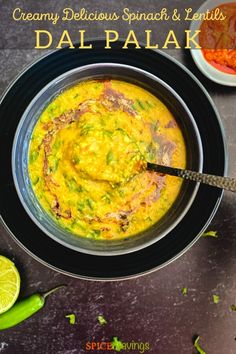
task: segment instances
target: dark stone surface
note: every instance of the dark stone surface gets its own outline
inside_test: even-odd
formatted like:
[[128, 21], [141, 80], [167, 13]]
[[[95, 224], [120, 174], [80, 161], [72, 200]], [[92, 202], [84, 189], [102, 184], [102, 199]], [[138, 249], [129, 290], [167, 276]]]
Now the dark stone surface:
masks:
[[[85, 347], [86, 341], [109, 341], [112, 336], [117, 336], [125, 342], [148, 342], [151, 349], [146, 353], [157, 354], [194, 354], [192, 339], [194, 335], [200, 335], [200, 341], [207, 354], [236, 354], [236, 312], [231, 311], [230, 306], [236, 302], [236, 217], [235, 194], [225, 193], [219, 209], [209, 229], [218, 231], [220, 238], [201, 238], [188, 252], [171, 264], [157, 272], [133, 280], [114, 282], [92, 282], [79, 280], [67, 277], [45, 267], [32, 258], [14, 242], [4, 228], [0, 227], [0, 253], [8, 256], [14, 260], [20, 271], [22, 279], [21, 298], [36, 292], [46, 290], [58, 284], [65, 283], [67, 287], [48, 299], [47, 304], [39, 313], [17, 327], [0, 333], [0, 353], [18, 354], [31, 353], [54, 354], [86, 353]], [[186, 65], [204, 84], [214, 101], [220, 113], [225, 129], [229, 153], [229, 175], [236, 177], [235, 90], [214, 84], [202, 76], [195, 67], [187, 51], [173, 50], [168, 52]], [[12, 79], [29, 63], [37, 57], [41, 56], [42, 52], [31, 50], [0, 50], [1, 75], [0, 80], [0, 90], [4, 90]], [[128, 1], [115, 2], [116, 1], [105, 2], [83, 1], [89, 9], [124, 8]], [[184, 6], [183, 2], [174, 1], [149, 1], [150, 11], [171, 4], [171, 8]], [[24, 43], [28, 38], [19, 39], [18, 35], [1, 27], [2, 38], [8, 38], [14, 35], [18, 41]], [[76, 313], [77, 323], [73, 326], [68, 324], [65, 314]], [[103, 314], [109, 323], [102, 328], [97, 321], [98, 314]], [[203, 1], [187, 0], [185, 6], [198, 8]], [[133, 7], [139, 9], [143, 7], [144, 1], [129, 1]], [[65, 5], [63, 1], [50, 1], [55, 10]], [[38, 1], [27, 2], [33, 6], [36, 2], [39, 9], [45, 9], [45, 5]], [[212, 298], [213, 293], [220, 296], [220, 303], [214, 304]], [[183, 296], [181, 292], [182, 287], [188, 287], [188, 296]], [[138, 27], [140, 31], [146, 27], [142, 22]], [[7, 6], [9, 2], [2, 0], [2, 6]], [[21, 1], [15, 1], [15, 5], [20, 5]], [[91, 35], [97, 33], [93, 28]], [[139, 353], [135, 350], [130, 353]]]

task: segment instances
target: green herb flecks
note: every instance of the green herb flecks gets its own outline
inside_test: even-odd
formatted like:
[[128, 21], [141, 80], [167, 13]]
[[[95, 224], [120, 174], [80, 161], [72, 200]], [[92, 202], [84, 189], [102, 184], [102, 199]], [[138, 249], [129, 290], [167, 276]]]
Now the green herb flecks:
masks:
[[101, 326], [103, 326], [107, 324], [107, 322], [105, 318], [103, 317], [105, 316], [99, 315], [97, 318], [98, 321]]
[[111, 344], [112, 342], [112, 349], [117, 351], [119, 352], [123, 349], [123, 345], [122, 341], [119, 340], [118, 337], [113, 337]]
[[85, 232], [86, 230], [86, 229], [82, 224], [80, 220], [81, 219], [74, 219], [72, 223], [71, 224], [71, 229], [74, 229], [76, 227], [80, 229], [81, 231]]
[[57, 171], [60, 159], [54, 159], [53, 162], [52, 166], [50, 168], [50, 172], [54, 172], [53, 173]]
[[126, 197], [125, 196], [125, 194], [124, 190], [120, 189], [118, 189], [119, 196], [122, 198]]
[[203, 232], [202, 237], [211, 237], [218, 238], [218, 236], [217, 231], [209, 231], [204, 233]]
[[132, 106], [132, 108], [136, 111], [141, 109], [142, 110], [146, 110], [145, 104], [147, 103], [142, 101], [138, 99], [137, 99]]
[[90, 231], [89, 232], [87, 236], [91, 237], [96, 239], [100, 237], [101, 233], [101, 230], [95, 229], [94, 229]]
[[74, 325], [76, 320], [75, 314], [69, 314], [65, 316], [65, 317], [69, 319], [69, 323], [72, 325]]
[[150, 160], [151, 161], [155, 161], [157, 154], [156, 147], [151, 143], [150, 143], [147, 148], [148, 156], [148, 157]]
[[220, 300], [220, 297], [218, 295], [214, 294], [213, 296], [213, 300], [214, 304], [218, 304]]
[[109, 137], [111, 139], [113, 136], [113, 132], [112, 132], [108, 130], [104, 130], [106, 129], [102, 130], [103, 135]]
[[138, 99], [137, 102], [139, 106], [142, 110], [145, 110], [145, 107], [143, 102], [142, 101]]
[[111, 150], [107, 153], [106, 160], [106, 164], [109, 165], [113, 160], [114, 162], [114, 154], [112, 150]]
[[105, 194], [100, 198], [108, 204], [112, 203], [111, 202], [111, 198], [110, 193], [107, 193]]
[[150, 124], [152, 130], [155, 134], [157, 132], [159, 124], [159, 122], [157, 119], [155, 122], [151, 123]]
[[68, 188], [70, 191], [74, 191], [76, 187], [75, 184], [77, 183], [73, 180], [65, 179], [65, 183]]
[[37, 185], [38, 181], [39, 183], [39, 178], [37, 175], [33, 180], [32, 178], [32, 183], [34, 186]]
[[200, 337], [198, 336], [194, 342], [194, 346], [198, 352], [200, 354], [206, 354], [206, 353], [200, 346], [198, 342], [199, 342]]
[[30, 163], [34, 163], [37, 159], [39, 155], [39, 152], [35, 150], [33, 151], [32, 151], [29, 157], [29, 161]]
[[101, 230], [96, 229], [94, 230], [93, 231], [96, 236], [100, 236], [101, 232]]
[[155, 106], [151, 103], [149, 102], [151, 101], [145, 101], [146, 105], [150, 108], [153, 108]]
[[80, 134], [81, 136], [88, 135], [88, 133], [94, 129], [93, 125], [89, 124], [84, 124], [82, 127]]
[[88, 199], [90, 198], [86, 199], [86, 203], [90, 210], [94, 210], [93, 203], [92, 199]]
[[85, 204], [82, 202], [78, 202], [77, 205], [77, 210], [81, 212], [83, 212], [84, 208], [85, 208]]
[[73, 192], [76, 192], [81, 193], [83, 191], [83, 187], [82, 186], [77, 184], [76, 180], [72, 178], [73, 179], [65, 179], [65, 183], [69, 190]]
[[73, 164], [75, 164], [75, 165], [80, 163], [80, 158], [76, 156], [74, 156], [72, 160]]
[[84, 191], [84, 188], [80, 185], [78, 183], [76, 190], [79, 194], [80, 193]]
[[188, 293], [188, 288], [187, 287], [183, 287], [181, 291], [184, 296], [186, 296]]
[[231, 309], [232, 311], [236, 311], [236, 305], [234, 303], [232, 306], [231, 304]]
[[62, 143], [62, 141], [58, 139], [54, 142], [52, 149], [53, 148], [54, 151], [57, 151], [60, 147]]
[[55, 113], [55, 111], [57, 107], [55, 104], [50, 104], [48, 107], [47, 112], [50, 118], [54, 117]]

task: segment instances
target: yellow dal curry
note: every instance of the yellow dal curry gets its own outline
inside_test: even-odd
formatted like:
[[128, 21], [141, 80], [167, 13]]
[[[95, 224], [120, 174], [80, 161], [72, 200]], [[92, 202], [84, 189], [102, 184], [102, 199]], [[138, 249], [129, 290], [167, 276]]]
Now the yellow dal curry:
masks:
[[76, 235], [104, 239], [114, 239], [127, 237], [138, 233], [150, 227], [163, 217], [175, 201], [181, 188], [181, 180], [175, 177], [160, 175], [154, 172], [146, 171], [146, 161], [184, 168], [186, 161], [185, 143], [181, 132], [171, 113], [164, 104], [149, 92], [138, 86], [120, 80], [87, 80], [63, 92], [50, 103], [41, 115], [34, 129], [29, 150], [29, 172], [34, 192], [43, 208], [63, 227]]

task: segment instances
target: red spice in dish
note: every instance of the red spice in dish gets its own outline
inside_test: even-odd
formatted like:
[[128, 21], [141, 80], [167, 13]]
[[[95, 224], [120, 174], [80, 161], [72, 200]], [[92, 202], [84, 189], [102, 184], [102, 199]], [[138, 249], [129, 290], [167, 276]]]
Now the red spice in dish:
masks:
[[[208, 62], [217, 69], [223, 72], [230, 74], [236, 74], [236, 3], [230, 3], [226, 4], [223, 4], [217, 7], [225, 16], [225, 19], [221, 21], [217, 20], [204, 20], [200, 28], [199, 41], [202, 48], [203, 55]], [[212, 10], [212, 14], [216, 9], [216, 8]]]
[[226, 73], [232, 74], [236, 74], [236, 50], [223, 49], [215, 49], [217, 50], [211, 49], [202, 49], [203, 53], [206, 60], [217, 69]]

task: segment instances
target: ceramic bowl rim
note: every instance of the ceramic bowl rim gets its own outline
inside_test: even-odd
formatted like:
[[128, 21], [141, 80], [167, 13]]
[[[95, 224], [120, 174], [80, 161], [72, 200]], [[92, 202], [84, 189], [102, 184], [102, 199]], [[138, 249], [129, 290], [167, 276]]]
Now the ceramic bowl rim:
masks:
[[192, 124], [198, 145], [198, 152], [199, 156], [198, 165], [199, 165], [198, 172], [201, 172], [203, 167], [203, 154], [200, 134], [196, 123], [189, 109], [182, 98], [181, 98], [177, 92], [161, 79], [145, 70], [141, 69], [137, 67], [125, 64], [104, 62], [105, 63], [96, 63], [80, 66], [65, 72], [49, 82], [48, 84], [43, 87], [31, 101], [22, 115], [17, 127], [13, 141], [12, 152], [12, 161], [11, 159], [14, 184], [19, 198], [24, 208], [31, 219], [47, 236], [51, 237], [54, 241], [58, 242], [64, 246], [80, 252], [98, 256], [112, 256], [125, 254], [138, 251], [151, 245], [167, 235], [184, 217], [190, 208], [196, 196], [199, 187], [199, 183], [196, 184], [189, 199], [187, 204], [173, 223], [168, 226], [163, 233], [155, 237], [155, 236], [149, 241], [137, 246], [132, 247], [128, 249], [120, 251], [92, 251], [69, 244], [60, 239], [54, 234], [51, 233], [33, 214], [26, 204], [16, 176], [16, 166], [15, 164], [17, 143], [21, 130], [23, 124], [27, 118], [29, 111], [42, 94], [48, 90], [53, 84], [58, 82], [78, 71], [81, 72], [89, 69], [105, 67], [109, 66], [113, 68], [121, 67], [133, 70], [158, 82], [168, 90], [179, 102], [186, 112]]

